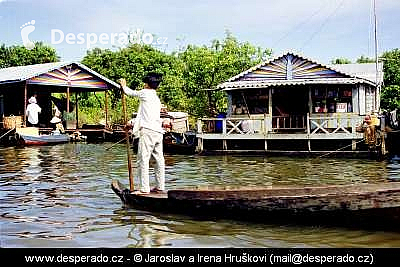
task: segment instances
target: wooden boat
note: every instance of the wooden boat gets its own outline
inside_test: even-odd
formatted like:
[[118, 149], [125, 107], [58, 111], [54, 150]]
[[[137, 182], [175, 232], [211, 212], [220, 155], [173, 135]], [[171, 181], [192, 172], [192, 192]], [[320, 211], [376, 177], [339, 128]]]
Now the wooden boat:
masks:
[[373, 228], [389, 228], [393, 230], [400, 230], [400, 182], [391, 182], [376, 184], [368, 184], [289, 188], [243, 188], [211, 187], [174, 190], [170, 190], [164, 193], [152, 193], [145, 195], [134, 195], [118, 181], [114, 180], [111, 185], [112, 189], [120, 198], [125, 206], [149, 211], [183, 214], [204, 218], [226, 218], [244, 220], [260, 221], [264, 223], [304, 224], [321, 225], [340, 225], [358, 228], [362, 227]]
[[65, 134], [59, 134], [39, 135], [31, 135], [21, 134], [22, 133], [18, 134], [19, 138], [19, 143], [23, 145], [44, 145], [57, 144], [69, 142], [70, 139], [69, 135]]

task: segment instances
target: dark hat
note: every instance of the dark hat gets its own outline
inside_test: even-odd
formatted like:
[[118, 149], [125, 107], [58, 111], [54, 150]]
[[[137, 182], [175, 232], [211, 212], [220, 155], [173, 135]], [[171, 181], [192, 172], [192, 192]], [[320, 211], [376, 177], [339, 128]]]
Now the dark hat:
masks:
[[145, 83], [148, 83], [150, 85], [152, 83], [157, 83], [157, 86], [162, 80], [162, 74], [161, 74], [154, 72], [150, 72], [145, 75], [142, 81]]

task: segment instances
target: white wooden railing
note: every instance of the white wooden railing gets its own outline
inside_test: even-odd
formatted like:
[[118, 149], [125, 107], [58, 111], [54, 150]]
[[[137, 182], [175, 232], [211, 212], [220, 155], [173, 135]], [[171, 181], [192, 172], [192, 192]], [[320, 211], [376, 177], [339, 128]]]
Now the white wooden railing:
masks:
[[259, 134], [264, 135], [270, 133], [278, 133], [282, 132], [286, 133], [290, 133], [290, 130], [295, 130], [293, 133], [300, 131], [306, 133], [310, 136], [324, 134], [330, 135], [337, 133], [354, 134], [356, 126], [362, 122], [363, 117], [352, 113], [345, 113], [341, 114], [337, 113], [332, 113], [328, 114], [315, 114], [283, 116], [265, 116], [257, 118], [203, 118], [198, 120], [197, 125], [197, 134], [211, 134], [232, 135], [236, 134], [243, 135]]
[[346, 134], [355, 133], [356, 125], [361, 123], [363, 118], [357, 114], [347, 113], [340, 114], [338, 113], [331, 114], [320, 114], [322, 115], [312, 114], [311, 116], [307, 116], [308, 124], [309, 125], [308, 132], [310, 135], [321, 134], [333, 134], [341, 132]]

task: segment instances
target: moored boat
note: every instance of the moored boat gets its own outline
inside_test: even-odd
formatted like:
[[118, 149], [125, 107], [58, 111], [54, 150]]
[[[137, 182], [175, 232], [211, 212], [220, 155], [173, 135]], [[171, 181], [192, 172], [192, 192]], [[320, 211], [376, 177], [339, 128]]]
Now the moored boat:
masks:
[[64, 143], [69, 142], [70, 138], [69, 135], [65, 134], [59, 134], [41, 135], [37, 135], [37, 136], [33, 135], [29, 135], [19, 134], [20, 139], [19, 139], [21, 144], [26, 145], [46, 145]]
[[118, 181], [114, 180], [111, 185], [113, 190], [120, 198], [125, 206], [143, 210], [182, 214], [205, 218], [225, 218], [256, 221], [266, 223], [303, 224], [322, 225], [340, 225], [361, 228], [387, 228], [398, 231], [400, 220], [400, 182], [391, 182], [376, 184], [336, 185], [298, 188], [292, 187], [283, 188], [221, 187], [211, 187], [174, 190], [170, 190], [164, 193], [153, 193], [142, 195], [134, 195]]
[[20, 128], [16, 130], [16, 139], [19, 144], [24, 145], [49, 145], [54, 144], [65, 143], [70, 141], [70, 137], [68, 134], [64, 134], [57, 130], [53, 131], [49, 134], [39, 134], [39, 129], [35, 127], [26, 127], [24, 128]]

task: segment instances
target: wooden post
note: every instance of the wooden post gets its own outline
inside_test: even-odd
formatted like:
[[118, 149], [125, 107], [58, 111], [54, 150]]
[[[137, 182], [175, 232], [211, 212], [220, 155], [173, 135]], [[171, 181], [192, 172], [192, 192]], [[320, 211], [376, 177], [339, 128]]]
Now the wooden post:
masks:
[[309, 108], [309, 112], [311, 115], [313, 111], [312, 100], [312, 90], [310, 86], [309, 89], [308, 94], [309, 98], [308, 102]]
[[223, 127], [222, 131], [223, 135], [226, 135], [227, 131], [227, 124], [226, 123], [227, 121], [225, 117], [222, 121], [222, 129]]
[[202, 132], [202, 121], [203, 120], [199, 119], [197, 121], [197, 133], [201, 134]]
[[355, 145], [357, 144], [356, 140], [352, 140], [352, 151], [356, 151], [357, 146]]
[[75, 95], [76, 99], [75, 104], [76, 113], [75, 111], [76, 123], [76, 131], [79, 127], [78, 120], [78, 92], [76, 92]]
[[[125, 130], [126, 139], [126, 143], [128, 162], [128, 170], [129, 174], [130, 190], [131, 192], [134, 191], [134, 183], [132, 165], [132, 159], [130, 142], [129, 138], [129, 134], [128, 130]], [[127, 109], [125, 93], [122, 91], [122, 87], [121, 89], [122, 99], [122, 106], [123, 110], [124, 120], [125, 125], [126, 125], [128, 121], [127, 114]]]
[[27, 103], [27, 81], [25, 81], [24, 94], [24, 127], [26, 127], [26, 123], [27, 119], [26, 115]]
[[272, 103], [273, 105], [272, 98], [272, 88], [269, 88], [269, 100], [268, 109], [269, 117], [268, 126], [266, 130], [266, 133], [268, 133], [268, 131], [272, 131], [272, 116], [273, 110]]
[[108, 95], [106, 90], [105, 92], [105, 115], [106, 129], [108, 126]]
[[307, 131], [308, 145], [308, 149], [310, 153], [311, 151], [311, 146], [310, 131], [310, 113], [307, 113]]
[[70, 89], [71, 88], [67, 87], [67, 101], [66, 112], [69, 113], [69, 110], [70, 106], [69, 108], [70, 93]]

